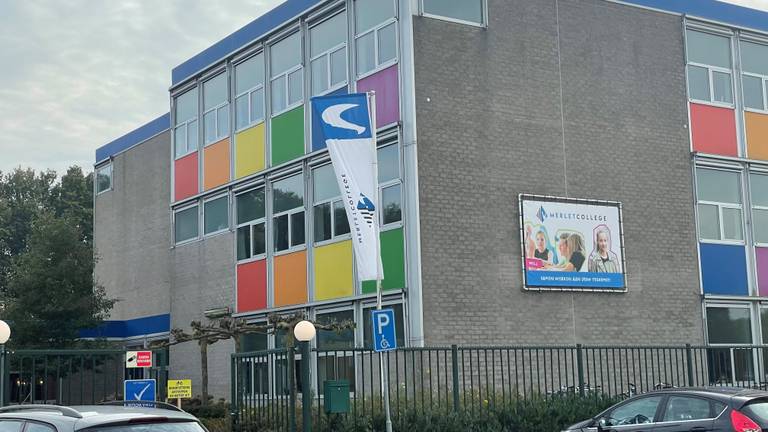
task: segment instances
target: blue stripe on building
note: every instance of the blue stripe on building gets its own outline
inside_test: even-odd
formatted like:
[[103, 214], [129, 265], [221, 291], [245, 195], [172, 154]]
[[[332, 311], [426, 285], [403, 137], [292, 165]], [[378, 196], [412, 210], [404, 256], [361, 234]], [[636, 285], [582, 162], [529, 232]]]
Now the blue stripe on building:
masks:
[[96, 163], [102, 162], [119, 153], [156, 135], [170, 128], [170, 112], [159, 117], [97, 149], [96, 152]]
[[158, 315], [138, 318], [122, 321], [105, 321], [99, 328], [92, 329], [80, 330], [80, 338], [126, 338], [168, 332], [170, 331], [170, 314]]
[[700, 18], [761, 31], [768, 31], [768, 13], [761, 11], [715, 0], [620, 0], [626, 3], [687, 15], [693, 18]]

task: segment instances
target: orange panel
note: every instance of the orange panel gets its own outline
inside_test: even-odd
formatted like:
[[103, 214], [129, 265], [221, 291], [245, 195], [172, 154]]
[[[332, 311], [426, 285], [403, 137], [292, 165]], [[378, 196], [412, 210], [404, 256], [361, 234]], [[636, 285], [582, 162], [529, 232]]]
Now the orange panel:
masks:
[[274, 306], [277, 307], [288, 305], [307, 303], [307, 275], [306, 250], [278, 256], [274, 258]]
[[227, 183], [230, 179], [230, 151], [229, 138], [225, 139], [205, 147], [204, 152], [204, 172], [203, 176], [204, 180], [204, 190], [208, 190]]
[[729, 108], [724, 108], [692, 103], [690, 104], [691, 128], [693, 150], [697, 152], [738, 157], [738, 151], [734, 110]]
[[750, 112], [745, 112], [745, 119], [747, 142], [747, 153], [749, 158], [755, 159], [768, 160], [768, 115]]

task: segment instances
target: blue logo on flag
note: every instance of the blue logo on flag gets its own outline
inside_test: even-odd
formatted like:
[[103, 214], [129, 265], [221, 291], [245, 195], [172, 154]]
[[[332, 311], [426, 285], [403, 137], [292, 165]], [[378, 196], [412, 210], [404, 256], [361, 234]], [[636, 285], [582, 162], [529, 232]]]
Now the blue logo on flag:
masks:
[[375, 214], [375, 206], [371, 200], [368, 197], [361, 193], [361, 198], [356, 205], [358, 210], [369, 225], [373, 225]]
[[322, 96], [312, 98], [312, 108], [321, 120], [321, 133], [323, 140], [334, 139], [355, 139], [372, 138], [371, 123], [368, 105], [368, 99], [366, 93], [356, 93], [358, 94]]

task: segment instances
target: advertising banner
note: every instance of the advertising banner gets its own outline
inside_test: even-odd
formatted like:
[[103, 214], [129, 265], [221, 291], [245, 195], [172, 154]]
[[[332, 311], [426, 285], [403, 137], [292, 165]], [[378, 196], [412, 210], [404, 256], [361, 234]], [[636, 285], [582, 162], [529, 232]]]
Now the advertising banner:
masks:
[[520, 195], [521, 235], [524, 272], [524, 285], [525, 289], [588, 290], [623, 291], [626, 287], [623, 238], [620, 203], [594, 200], [585, 200], [529, 195]]

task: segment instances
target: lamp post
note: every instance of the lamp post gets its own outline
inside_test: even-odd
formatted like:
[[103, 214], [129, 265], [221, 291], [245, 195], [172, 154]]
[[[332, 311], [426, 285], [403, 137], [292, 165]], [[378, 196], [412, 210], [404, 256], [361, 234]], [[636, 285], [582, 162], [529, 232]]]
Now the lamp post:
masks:
[[296, 324], [294, 328], [294, 335], [300, 344], [300, 350], [302, 357], [301, 367], [302, 387], [302, 406], [303, 432], [311, 432], [312, 422], [311, 408], [310, 377], [310, 341], [316, 337], [316, 327], [310, 322], [305, 320]]
[[10, 338], [11, 332], [9, 325], [4, 321], [0, 320], [0, 407], [5, 406], [6, 382], [7, 370], [5, 345]]

